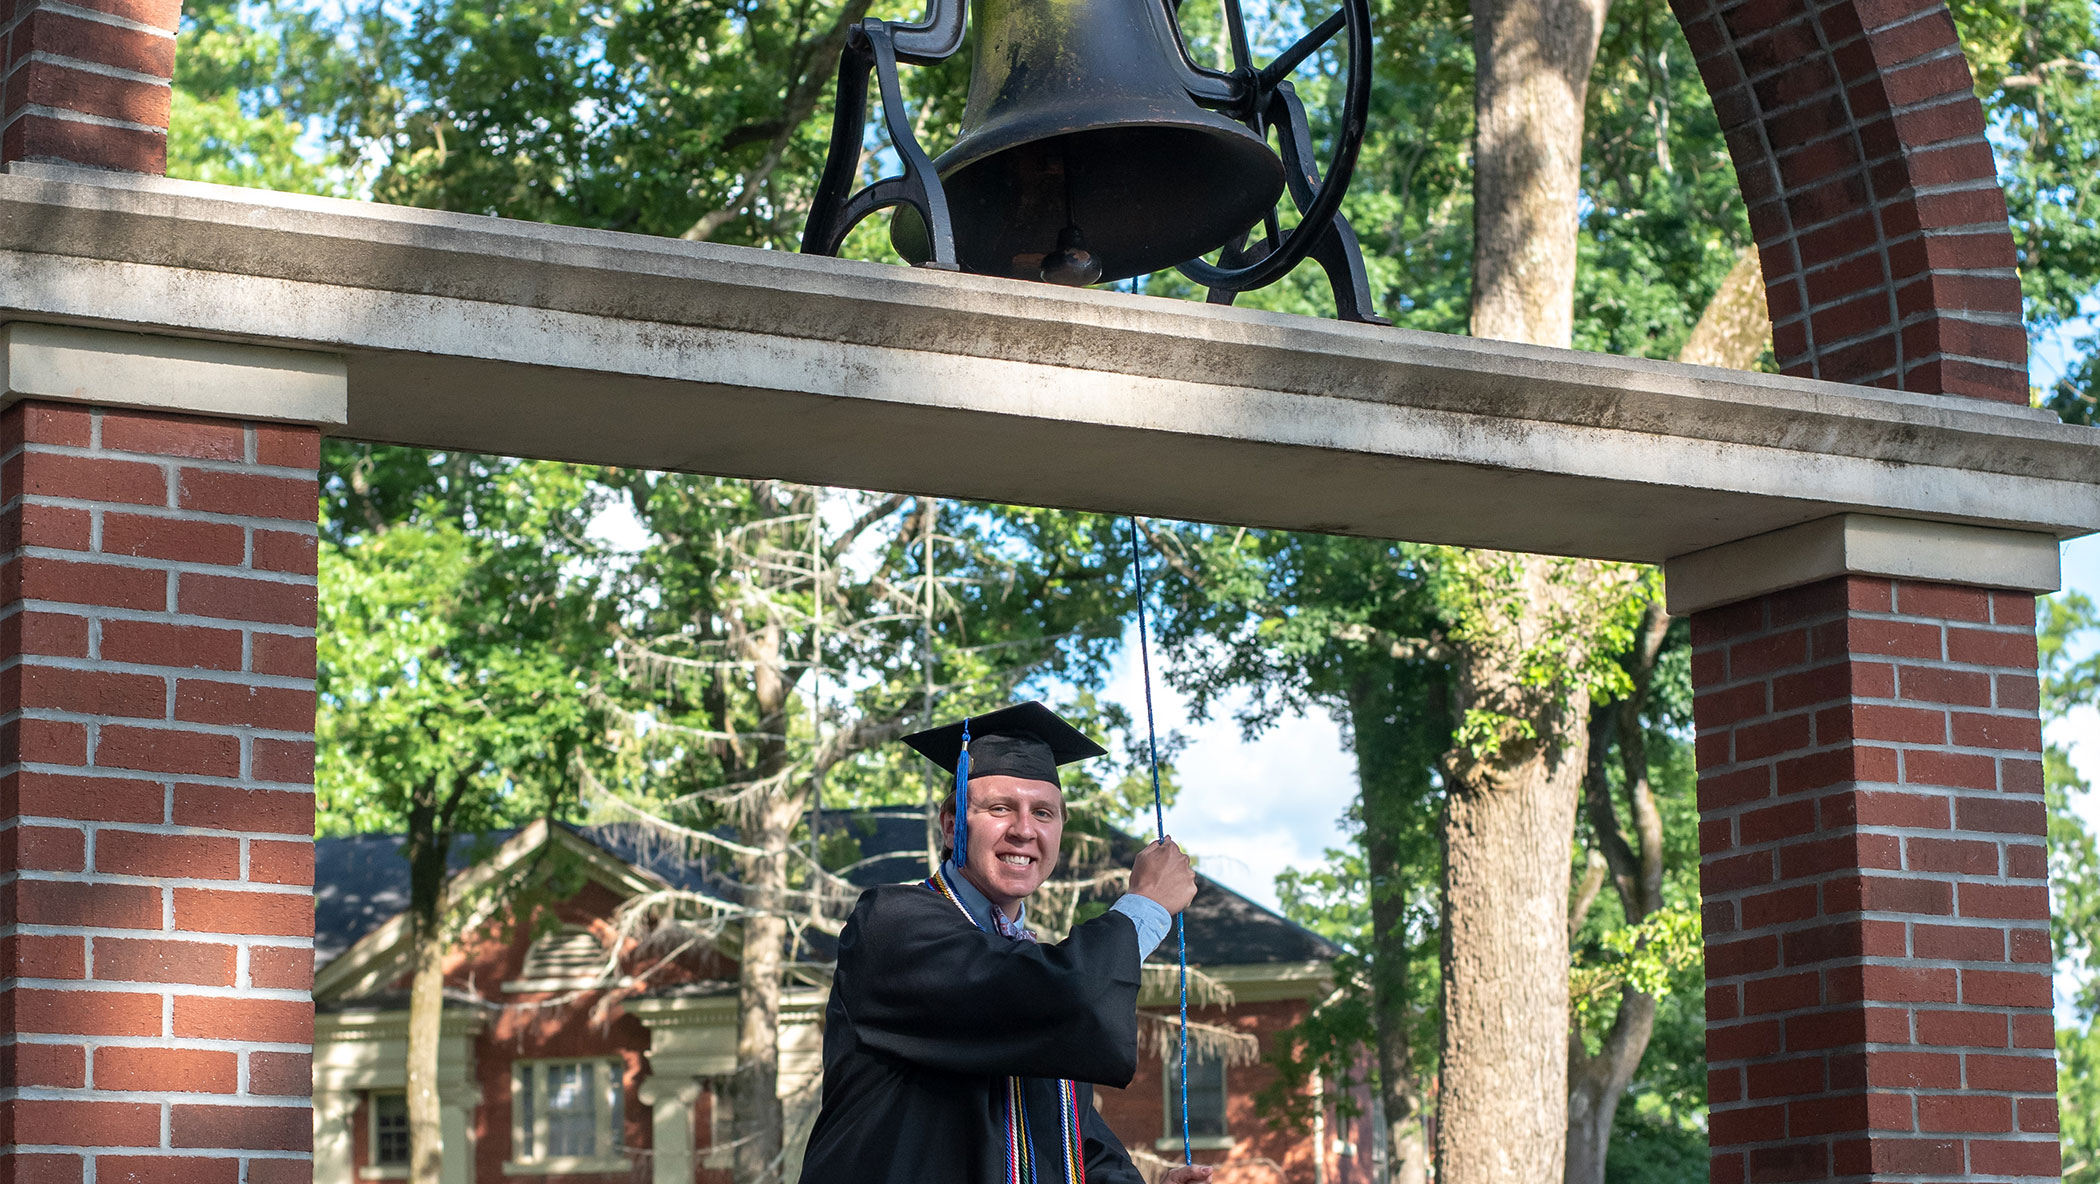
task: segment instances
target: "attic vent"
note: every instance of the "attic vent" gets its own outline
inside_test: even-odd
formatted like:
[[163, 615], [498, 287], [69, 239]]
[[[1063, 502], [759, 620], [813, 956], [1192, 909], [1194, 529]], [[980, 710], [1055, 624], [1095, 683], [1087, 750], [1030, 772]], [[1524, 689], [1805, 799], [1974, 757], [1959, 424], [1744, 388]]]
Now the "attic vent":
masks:
[[587, 928], [576, 926], [565, 926], [534, 941], [527, 954], [520, 978], [532, 983], [553, 982], [581, 985], [600, 981], [606, 968], [607, 951], [597, 935]]

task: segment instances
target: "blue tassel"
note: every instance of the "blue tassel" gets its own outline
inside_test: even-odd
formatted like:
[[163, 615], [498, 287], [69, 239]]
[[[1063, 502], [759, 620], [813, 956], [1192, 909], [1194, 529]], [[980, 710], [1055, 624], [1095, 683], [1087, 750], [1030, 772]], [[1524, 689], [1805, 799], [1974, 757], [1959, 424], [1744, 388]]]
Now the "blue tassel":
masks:
[[955, 827], [953, 845], [955, 863], [959, 868], [967, 865], [967, 824], [968, 784], [970, 760], [969, 747], [971, 736], [969, 722], [966, 718], [963, 724], [962, 745], [957, 764], [955, 787]]

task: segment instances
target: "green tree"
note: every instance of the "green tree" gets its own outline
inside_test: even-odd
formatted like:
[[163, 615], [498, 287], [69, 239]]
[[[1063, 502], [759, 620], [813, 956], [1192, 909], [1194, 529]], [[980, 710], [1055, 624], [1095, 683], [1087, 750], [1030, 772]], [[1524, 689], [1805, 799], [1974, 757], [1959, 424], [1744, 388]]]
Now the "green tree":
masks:
[[[2096, 289], [2100, 289], [2100, 194], [2090, 180], [2100, 169], [2100, 36], [2093, 0], [1956, 0], [1951, 6], [1993, 132], [1992, 141], [2011, 216], [2028, 328], [2031, 336], [2054, 335], [2094, 313]], [[2100, 336], [2089, 333], [2076, 340], [2066, 375], [2038, 397], [2070, 423], [2094, 423], [2100, 408]]]
[[[608, 474], [648, 531], [647, 543], [623, 573], [627, 608], [613, 645], [618, 674], [605, 685], [602, 703], [624, 722], [614, 763], [593, 777], [593, 805], [736, 866], [733, 909], [716, 897], [669, 893], [635, 902], [637, 921], [720, 945], [738, 959], [738, 1064], [727, 1093], [736, 1178], [752, 1183], [779, 1178], [788, 1161], [790, 1123], [778, 1089], [778, 1020], [782, 988], [800, 925], [836, 930], [858, 891], [827, 868], [805, 829], [818, 802], [911, 802], [928, 805], [929, 854], [936, 854], [931, 807], [946, 787], [890, 741], [935, 720], [1004, 704], [1025, 683], [1096, 684], [1122, 627], [1128, 556], [1112, 521], [1089, 516], [666, 474]], [[1101, 781], [1089, 770], [1068, 785], [1068, 804], [1081, 818], [1068, 834], [1068, 859], [1105, 823], [1130, 815], [1135, 779]], [[1078, 905], [1077, 882], [1054, 887], [1065, 914]]]
[[[438, 1184], [441, 1134], [436, 1078], [445, 955], [455, 903], [446, 899], [447, 860], [462, 837], [562, 811], [575, 762], [595, 727], [584, 694], [602, 660], [596, 581], [564, 569], [582, 554], [582, 530], [593, 501], [588, 485], [569, 467], [451, 456], [443, 466], [403, 464], [400, 452], [330, 445], [324, 478], [331, 495], [322, 528], [316, 787], [322, 831], [400, 830], [410, 870], [411, 969], [408, 1073], [412, 1176], [418, 1184]], [[377, 493], [372, 470], [388, 460], [391, 480]], [[378, 508], [391, 500], [404, 511], [391, 517]]]
[[1278, 888], [1290, 914], [1338, 941], [1348, 952], [1338, 968], [1341, 983], [1369, 990], [1344, 992], [1297, 1034], [1298, 1054], [1282, 1060], [1284, 1088], [1268, 1095], [1278, 1112], [1298, 1122], [1310, 1077], [1348, 1079], [1363, 1047], [1372, 1051], [1393, 1180], [1416, 1184], [1429, 1174], [1424, 1107], [1435, 1029], [1437, 757], [1449, 744], [1448, 676], [1424, 548], [1308, 535], [1191, 530], [1156, 537], [1181, 579], [1165, 585], [1170, 606], [1161, 637], [1174, 656], [1171, 676], [1201, 714], [1234, 689], [1252, 696], [1241, 723], [1252, 734], [1288, 711], [1325, 709], [1341, 723], [1357, 758], [1359, 794], [1351, 822], [1360, 846], [1330, 854], [1323, 868], [1285, 875]]
[[[2058, 1031], [2059, 1103], [2065, 1179], [2079, 1184], [2100, 1180], [2100, 1052], [2100, 904], [2100, 846], [2080, 815], [2080, 807], [2089, 808], [2091, 787], [2078, 775], [2065, 749], [2053, 743], [2045, 749], [2045, 790], [2048, 796], [2052, 931], [2058, 973], [2076, 984], [2069, 1002], [2073, 1022]], [[2059, 722], [2075, 711], [2100, 707], [2100, 655], [2092, 647], [2100, 628], [2100, 613], [2090, 598], [2074, 592], [2043, 600], [2040, 639], [2044, 719]]]

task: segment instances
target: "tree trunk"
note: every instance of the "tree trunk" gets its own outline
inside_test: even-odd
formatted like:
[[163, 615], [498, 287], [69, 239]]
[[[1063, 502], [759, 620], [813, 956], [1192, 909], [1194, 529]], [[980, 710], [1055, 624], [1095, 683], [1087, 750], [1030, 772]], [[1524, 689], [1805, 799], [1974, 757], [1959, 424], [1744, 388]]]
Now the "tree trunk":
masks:
[[1772, 342], [1772, 329], [1757, 247], [1746, 247], [1709, 302], [1675, 360], [1686, 363], [1742, 370], [1752, 370]]
[[[1413, 1061], [1412, 1033], [1417, 997], [1409, 971], [1413, 960], [1407, 914], [1413, 887], [1407, 873], [1423, 861], [1407, 859], [1408, 838], [1421, 834], [1423, 810], [1434, 793], [1427, 774], [1435, 758], [1434, 740], [1423, 743], [1426, 726], [1434, 719], [1435, 695], [1405, 695], [1425, 688], [1399, 685], [1404, 675], [1382, 663], [1351, 680], [1349, 695], [1351, 733], [1358, 766], [1372, 922], [1372, 1004], [1379, 1075], [1379, 1100], [1387, 1134], [1388, 1184], [1427, 1184], [1428, 1160], [1422, 1092]], [[1411, 700], [1404, 709], [1395, 706], [1403, 696]]]
[[1607, 8], [1606, 0], [1472, 0], [1475, 51], [1474, 230], [1471, 332], [1478, 337], [1566, 347], [1571, 342], [1579, 185], [1587, 86]]
[[1507, 740], [1500, 760], [1468, 763], [1450, 784], [1444, 822], [1445, 852], [1443, 951], [1444, 1030], [1437, 1147], [1440, 1184], [1541, 1184], [1561, 1175], [1566, 1130], [1568, 999], [1568, 948], [1565, 917], [1569, 890], [1571, 835], [1580, 777], [1580, 745], [1562, 736], [1538, 742]]
[[800, 807], [799, 795], [780, 794], [762, 804], [759, 817], [742, 830], [740, 838], [762, 854], [739, 858], [745, 903], [751, 914], [744, 920], [739, 976], [737, 1067], [730, 1086], [730, 1107], [734, 1137], [733, 1178], [740, 1184], [759, 1184], [779, 1178], [785, 1125], [778, 1083], [778, 1032], [784, 952], [787, 935], [787, 848]]
[[[1442, 952], [1444, 1021], [1436, 1147], [1439, 1184], [1543, 1184], [1561, 1177], [1567, 1128], [1568, 926], [1572, 826], [1583, 779], [1589, 696], [1578, 677], [1584, 611], [1570, 598], [1596, 595], [1603, 571], [1546, 558], [1508, 556], [1483, 565], [1500, 572], [1476, 592], [1488, 614], [1457, 647], [1455, 704], [1462, 720], [1490, 731], [1461, 736], [1446, 759]], [[1540, 636], [1557, 635], [1568, 671], [1540, 683], [1532, 667]]]
[[[1562, 1174], [1567, 1130], [1568, 909], [1571, 834], [1584, 766], [1586, 694], [1578, 685], [1528, 686], [1526, 649], [1553, 622], [1538, 615], [1557, 595], [1553, 559], [1512, 558], [1513, 595], [1486, 610], [1500, 619], [1458, 649], [1456, 706], [1461, 720], [1493, 719], [1494, 745], [1458, 744], [1447, 763], [1442, 951], [1444, 1023], [1436, 1147], [1439, 1184], [1545, 1184]], [[1587, 89], [1607, 0], [1473, 0], [1476, 84], [1472, 333], [1480, 337], [1564, 347], [1571, 343], [1579, 180]]]
[[[739, 965], [739, 1005], [737, 1066], [728, 1091], [734, 1140], [733, 1177], [737, 1184], [768, 1184], [779, 1179], [783, 1168], [784, 1110], [779, 1094], [778, 1036], [784, 950], [788, 934], [788, 847], [805, 799], [786, 779], [754, 806], [739, 829], [742, 842], [757, 853], [738, 857], [745, 909]], [[786, 767], [787, 704], [791, 689], [783, 661], [781, 628], [772, 621], [748, 632], [740, 621], [732, 633], [740, 650], [753, 664], [753, 692], [758, 714], [758, 758], [745, 774], [755, 778], [780, 777]]]
[[443, 1152], [442, 1113], [438, 1089], [438, 1066], [443, 1006], [443, 959], [445, 952], [443, 899], [446, 873], [445, 857], [451, 838], [436, 827], [435, 786], [426, 793], [412, 794], [406, 852], [410, 865], [411, 978], [406, 1068], [411, 1184], [440, 1184]]
[[1628, 987], [1622, 989], [1617, 1016], [1600, 1053], [1591, 1056], [1583, 1046], [1580, 1033], [1571, 1033], [1571, 1086], [1569, 1092], [1565, 1184], [1603, 1184], [1611, 1134], [1618, 1105], [1631, 1082], [1652, 1035], [1657, 1006], [1653, 997]]

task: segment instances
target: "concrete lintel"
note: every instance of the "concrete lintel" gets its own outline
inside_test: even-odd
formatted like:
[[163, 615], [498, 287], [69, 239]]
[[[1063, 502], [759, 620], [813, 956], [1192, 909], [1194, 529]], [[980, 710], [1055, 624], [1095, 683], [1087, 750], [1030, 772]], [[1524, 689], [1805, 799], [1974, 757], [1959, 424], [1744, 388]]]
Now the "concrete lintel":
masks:
[[348, 367], [339, 355], [237, 343], [24, 322], [0, 324], [0, 407], [28, 398], [336, 428], [348, 423]]
[[1950, 521], [2069, 537], [2100, 529], [2100, 434], [2027, 408], [844, 260], [174, 181], [16, 165], [0, 178], [0, 317], [329, 350], [348, 359], [348, 437], [412, 445], [1267, 527], [1653, 562], [1845, 512]]
[[1846, 513], [1672, 558], [1665, 566], [1667, 608], [1674, 615], [1683, 615], [1842, 575], [1865, 575], [2042, 593], [2055, 591], [2060, 585], [2059, 540], [2048, 534]]

